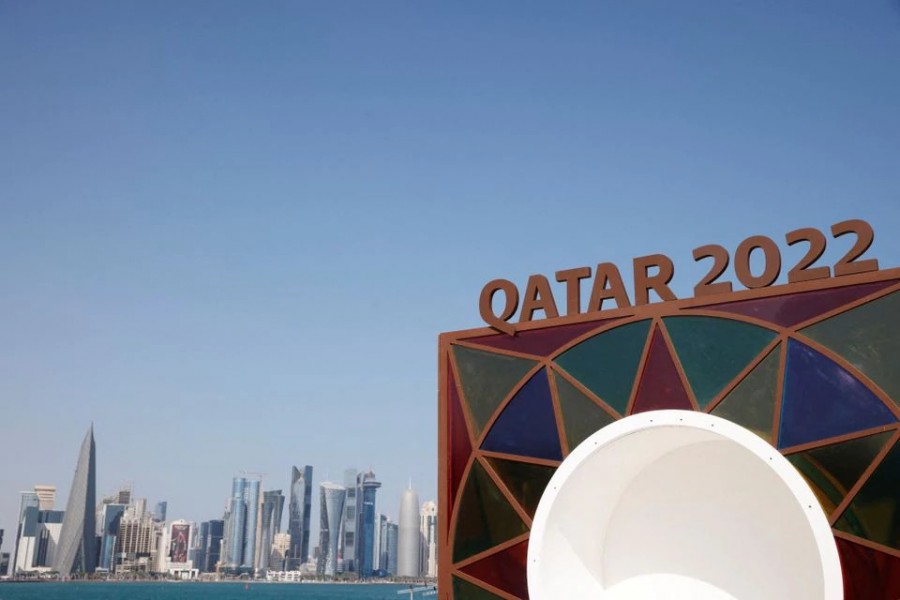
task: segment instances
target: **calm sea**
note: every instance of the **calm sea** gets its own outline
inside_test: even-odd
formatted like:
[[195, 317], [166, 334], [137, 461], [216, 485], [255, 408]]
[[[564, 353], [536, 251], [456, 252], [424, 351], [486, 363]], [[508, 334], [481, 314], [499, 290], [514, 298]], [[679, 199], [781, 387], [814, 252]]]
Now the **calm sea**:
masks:
[[[0, 600], [343, 600], [405, 600], [410, 597], [406, 594], [399, 595], [397, 591], [409, 588], [407, 586], [388, 584], [353, 584], [349, 585], [304, 583], [298, 584], [280, 583], [195, 583], [189, 582], [167, 583], [122, 583], [99, 582], [91, 583], [0, 583]], [[428, 596], [423, 600], [432, 600], [437, 596]], [[417, 600], [421, 595], [415, 594]]]

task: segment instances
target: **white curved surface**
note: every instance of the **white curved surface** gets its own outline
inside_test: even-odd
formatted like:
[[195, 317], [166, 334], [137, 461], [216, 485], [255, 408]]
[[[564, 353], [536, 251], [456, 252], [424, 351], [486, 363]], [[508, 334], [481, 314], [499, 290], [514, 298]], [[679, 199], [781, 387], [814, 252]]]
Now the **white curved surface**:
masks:
[[778, 451], [751, 432], [727, 420], [697, 412], [671, 410], [642, 413], [616, 421], [592, 435], [570, 453], [549, 482], [535, 514], [528, 549], [528, 587], [531, 600], [588, 598], [611, 600], [689, 599], [694, 600], [840, 600], [843, 596], [841, 568], [831, 528], [814, 495], [802, 477]]

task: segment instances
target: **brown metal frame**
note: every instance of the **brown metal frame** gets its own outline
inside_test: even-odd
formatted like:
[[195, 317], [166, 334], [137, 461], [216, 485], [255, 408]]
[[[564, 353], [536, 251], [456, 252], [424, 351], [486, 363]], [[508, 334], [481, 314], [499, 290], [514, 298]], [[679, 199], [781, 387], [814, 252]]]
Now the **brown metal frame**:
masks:
[[[473, 343], [470, 339], [498, 333], [492, 328], [480, 328], [444, 333], [439, 336], [439, 366], [438, 471], [439, 511], [443, 524], [439, 529], [439, 558], [438, 587], [441, 600], [452, 599], [452, 575], [487, 589], [501, 598], [516, 600], [516, 597], [462, 573], [458, 569], [529, 538], [527, 533], [457, 563], [452, 562], [452, 532], [455, 528], [460, 501], [455, 502], [452, 514], [446, 514], [449, 503], [448, 369], [451, 365], [472, 449], [472, 453], [460, 479], [460, 493], [474, 462], [478, 461], [530, 529], [531, 519], [484, 457], [497, 457], [531, 464], [555, 466], [559, 462], [481, 451], [480, 446], [496, 420], [510, 401], [535, 372], [545, 368], [550, 379], [562, 377], [616, 419], [623, 417], [553, 361], [555, 357], [581, 342], [602, 332], [634, 321], [652, 319], [628, 402], [626, 414], [632, 409], [654, 334], [659, 328], [695, 411], [698, 404], [662, 319], [674, 315], [711, 316], [746, 322], [777, 332], [777, 336], [709, 403], [704, 412], [710, 412], [763, 360], [773, 351], [779, 351], [778, 382], [784, 381], [788, 338], [799, 338], [801, 329], [900, 290], [900, 281], [874, 293], [790, 327], [780, 327], [752, 317], [703, 309], [710, 305], [750, 300], [892, 280], [900, 280], [900, 268], [791, 283], [783, 285], [699, 297], [521, 323], [515, 325], [518, 333], [578, 323], [598, 321], [598, 327], [583, 333], [545, 357]], [[537, 363], [502, 400], [483, 428], [477, 439], [473, 438], [473, 425], [451, 348], [452, 344], [503, 355], [533, 360]], [[831, 524], [836, 521], [900, 437], [900, 422], [892, 425], [844, 435], [782, 449], [782, 454], [790, 454], [890, 430], [895, 433], [829, 517]], [[884, 402], [900, 421], [900, 408], [879, 387], [847, 361], [811, 339], [802, 336], [803, 342], [829, 358], [860, 380]], [[900, 551], [835, 530], [834, 536], [898, 557]], [[563, 457], [570, 451], [562, 426], [561, 411], [555, 385], [550, 385]], [[779, 384], [775, 403], [771, 435], [779, 431], [783, 386]]]

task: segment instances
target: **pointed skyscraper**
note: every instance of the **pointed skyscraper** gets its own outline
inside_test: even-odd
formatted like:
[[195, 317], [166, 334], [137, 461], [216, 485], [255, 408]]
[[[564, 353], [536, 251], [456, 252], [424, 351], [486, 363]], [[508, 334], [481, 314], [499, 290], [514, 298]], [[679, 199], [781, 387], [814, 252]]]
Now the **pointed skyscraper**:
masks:
[[82, 444], [67, 504], [54, 563], [54, 569], [63, 577], [81, 573], [93, 573], [96, 566], [95, 510], [96, 502], [95, 444], [93, 434], [93, 425], [91, 425]]

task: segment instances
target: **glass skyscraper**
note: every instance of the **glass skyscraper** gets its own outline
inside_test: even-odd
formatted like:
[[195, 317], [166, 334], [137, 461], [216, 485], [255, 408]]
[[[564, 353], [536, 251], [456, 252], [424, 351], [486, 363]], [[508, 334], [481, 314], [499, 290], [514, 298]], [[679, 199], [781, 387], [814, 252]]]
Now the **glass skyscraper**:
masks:
[[341, 526], [340, 545], [338, 555], [342, 560], [339, 564], [339, 570], [350, 572], [356, 571], [356, 565], [357, 511], [357, 470], [352, 468], [344, 470], [344, 485], [346, 492]]
[[346, 489], [342, 486], [329, 482], [320, 483], [320, 530], [319, 559], [316, 571], [321, 575], [334, 576], [337, 571], [338, 548], [341, 524], [346, 494]]
[[257, 561], [257, 570], [263, 574], [268, 569], [272, 546], [276, 534], [280, 532], [281, 522], [285, 497], [281, 490], [264, 491], [263, 497], [260, 532], [260, 546]]
[[357, 571], [360, 577], [371, 577], [375, 569], [375, 555], [377, 551], [375, 544], [375, 528], [376, 514], [375, 509], [377, 489], [382, 485], [377, 481], [373, 471], [360, 474], [357, 478], [357, 512], [358, 516], [357, 523]]
[[260, 482], [256, 480], [249, 480], [241, 477], [233, 479], [232, 492], [227, 513], [225, 527], [225, 542], [223, 565], [226, 571], [251, 573], [255, 569], [257, 546], [257, 530], [259, 514], [259, 496]]
[[99, 562], [99, 568], [109, 571], [113, 571], [115, 565], [114, 556], [114, 552], [118, 536], [119, 526], [127, 505], [117, 504], [104, 504], [101, 517], [101, 544]]
[[202, 569], [207, 572], [214, 572], [221, 556], [221, 548], [225, 525], [225, 520], [212, 520], [208, 522], [208, 534], [205, 539], [204, 558], [204, 563]]
[[308, 465], [299, 470], [295, 465], [292, 469], [288, 531], [290, 535], [290, 546], [287, 557], [286, 564], [286, 570], [298, 570], [302, 564], [308, 561], [309, 555], [311, 503], [313, 467]]

